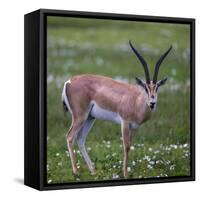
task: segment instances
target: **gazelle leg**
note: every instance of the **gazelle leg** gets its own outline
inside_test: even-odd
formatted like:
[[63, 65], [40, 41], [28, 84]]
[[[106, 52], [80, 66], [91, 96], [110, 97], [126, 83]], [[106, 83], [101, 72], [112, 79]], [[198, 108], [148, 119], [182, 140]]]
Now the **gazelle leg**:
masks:
[[124, 151], [124, 161], [123, 165], [124, 164], [123, 168], [124, 172], [124, 176], [125, 178], [128, 177], [128, 154], [130, 149], [131, 143], [131, 136], [129, 128], [129, 123], [125, 121], [123, 121], [121, 126], [122, 132], [123, 143]]
[[89, 157], [89, 156], [85, 148], [85, 141], [90, 129], [92, 126], [95, 120], [96, 119], [89, 116], [85, 123], [84, 123], [83, 127], [80, 131], [77, 136], [77, 142], [80, 150], [86, 163], [88, 167], [91, 172], [91, 174], [95, 174], [95, 172], [94, 165]]
[[84, 120], [80, 120], [81, 119], [77, 120], [73, 120], [73, 123], [70, 129], [66, 135], [67, 144], [70, 156], [73, 172], [76, 176], [77, 175], [79, 174], [76, 164], [76, 160], [75, 155], [73, 151], [73, 142], [75, 138], [77, 133], [79, 132], [83, 125]]

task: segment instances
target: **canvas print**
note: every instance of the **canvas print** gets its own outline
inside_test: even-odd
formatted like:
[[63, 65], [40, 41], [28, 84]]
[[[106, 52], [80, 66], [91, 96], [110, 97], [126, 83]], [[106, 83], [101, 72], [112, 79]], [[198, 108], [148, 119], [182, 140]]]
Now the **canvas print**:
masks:
[[56, 16], [47, 16], [47, 139], [46, 184], [52, 184], [127, 180], [161, 179], [168, 177], [186, 177], [191, 175], [191, 160], [190, 143], [191, 139], [190, 124], [190, 83], [190, 24], [184, 24], [132, 21]]

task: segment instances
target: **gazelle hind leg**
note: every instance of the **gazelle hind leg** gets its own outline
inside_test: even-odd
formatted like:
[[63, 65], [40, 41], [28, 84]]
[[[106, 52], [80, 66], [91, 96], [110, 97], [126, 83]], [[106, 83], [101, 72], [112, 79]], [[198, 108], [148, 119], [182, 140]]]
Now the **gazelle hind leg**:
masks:
[[73, 151], [73, 142], [77, 134], [81, 129], [84, 123], [84, 120], [80, 120], [80, 117], [79, 120], [73, 120], [73, 121], [72, 125], [70, 129], [66, 135], [66, 139], [69, 152], [72, 166], [73, 173], [76, 175], [80, 174], [79, 173], [76, 165], [76, 160], [75, 155]]
[[92, 118], [90, 115], [87, 120], [85, 122], [82, 128], [79, 132], [77, 136], [77, 142], [80, 150], [87, 165], [91, 173], [91, 174], [95, 174], [95, 170], [94, 165], [89, 157], [89, 156], [85, 148], [85, 144], [86, 138], [89, 132], [89, 131], [93, 125], [93, 124], [95, 120], [95, 118]]
[[128, 176], [128, 154], [130, 149], [131, 143], [131, 134], [129, 128], [129, 124], [130, 123], [126, 122], [123, 121], [121, 126], [122, 130], [123, 145], [124, 147], [124, 161], [123, 165], [124, 163], [123, 169], [124, 167], [123, 171], [124, 169], [124, 177], [127, 178]]

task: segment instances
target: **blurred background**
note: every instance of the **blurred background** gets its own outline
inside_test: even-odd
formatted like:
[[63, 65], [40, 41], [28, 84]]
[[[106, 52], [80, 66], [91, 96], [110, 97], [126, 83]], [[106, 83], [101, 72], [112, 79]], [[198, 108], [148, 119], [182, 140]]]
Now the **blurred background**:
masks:
[[75, 151], [80, 169], [80, 176], [78, 177], [72, 174], [71, 164], [66, 144], [65, 137], [71, 123], [71, 119], [70, 114], [64, 115], [62, 108], [61, 98], [61, 94], [64, 82], [74, 75], [87, 73], [98, 74], [108, 76], [120, 81], [127, 82], [131, 84], [135, 83], [134, 76], [144, 78], [144, 72], [140, 63], [128, 45], [129, 38], [134, 45], [140, 52], [148, 63], [151, 75], [152, 76], [155, 63], [163, 52], [172, 44], [173, 49], [162, 64], [159, 73], [159, 79], [168, 76], [169, 78], [165, 86], [160, 89], [158, 97], [158, 103], [157, 110], [153, 117], [136, 131], [129, 156], [129, 179], [156, 177], [186, 176], [190, 174], [190, 86], [190, 25], [156, 23], [110, 20], [88, 19], [57, 17], [48, 17], [47, 30], [47, 127], [48, 131], [47, 142], [47, 183], [64, 183], [74, 181], [92, 181], [118, 179], [123, 178], [123, 151], [121, 137], [120, 126], [111, 122], [101, 121], [96, 121], [88, 136], [86, 143], [87, 149], [90, 156], [96, 167], [97, 172], [95, 176], [91, 176], [76, 144]]

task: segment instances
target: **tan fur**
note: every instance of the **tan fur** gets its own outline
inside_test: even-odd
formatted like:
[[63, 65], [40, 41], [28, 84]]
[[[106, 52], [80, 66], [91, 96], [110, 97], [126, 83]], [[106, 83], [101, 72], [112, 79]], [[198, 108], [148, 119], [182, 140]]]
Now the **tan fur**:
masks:
[[[122, 133], [124, 148], [124, 176], [127, 177], [128, 175], [127, 167], [128, 165], [128, 153], [130, 148], [131, 142], [131, 136], [129, 127], [129, 123], [134, 122], [138, 124], [142, 124], [149, 119], [151, 113], [149, 108], [147, 104], [147, 96], [144, 91], [140, 86], [136, 85], [131, 85], [124, 83], [119, 82], [107, 77], [87, 74], [83, 75], [76, 76], [70, 79], [70, 84], [67, 84], [67, 92], [68, 98], [72, 112], [72, 116], [73, 120], [71, 128], [67, 134], [66, 133], [68, 147], [70, 154], [72, 165], [73, 171], [75, 174], [79, 174], [76, 164], [75, 156], [73, 152], [72, 142], [82, 127], [87, 116], [91, 101], [93, 100], [102, 108], [119, 114], [123, 121], [121, 126], [122, 128]], [[149, 91], [154, 89], [150, 86]], [[92, 172], [95, 169], [91, 169]]]

